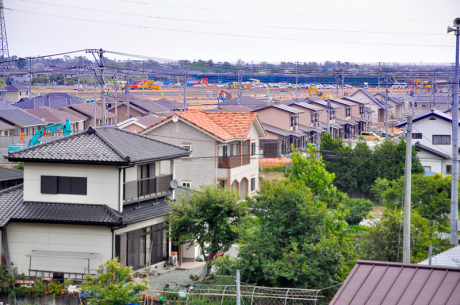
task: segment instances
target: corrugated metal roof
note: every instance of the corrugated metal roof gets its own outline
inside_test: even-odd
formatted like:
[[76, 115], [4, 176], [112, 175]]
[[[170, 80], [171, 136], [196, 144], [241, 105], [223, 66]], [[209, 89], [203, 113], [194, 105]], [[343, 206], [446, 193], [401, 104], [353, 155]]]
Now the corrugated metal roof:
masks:
[[460, 303], [460, 268], [421, 265], [386, 262], [370, 261], [357, 261], [355, 266], [329, 305], [407, 305], [451, 305]]

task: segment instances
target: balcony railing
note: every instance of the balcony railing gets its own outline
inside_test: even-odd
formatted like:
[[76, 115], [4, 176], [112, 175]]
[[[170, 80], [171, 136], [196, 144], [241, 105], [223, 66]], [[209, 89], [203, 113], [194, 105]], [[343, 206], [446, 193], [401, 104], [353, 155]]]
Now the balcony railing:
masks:
[[172, 179], [172, 175], [160, 175], [155, 177], [125, 182], [124, 185], [123, 199], [125, 203], [126, 202], [147, 199], [171, 195], [170, 187], [170, 183]]
[[223, 157], [219, 157], [218, 164], [218, 168], [231, 168], [249, 164], [250, 162], [250, 155], [238, 155], [240, 156]]

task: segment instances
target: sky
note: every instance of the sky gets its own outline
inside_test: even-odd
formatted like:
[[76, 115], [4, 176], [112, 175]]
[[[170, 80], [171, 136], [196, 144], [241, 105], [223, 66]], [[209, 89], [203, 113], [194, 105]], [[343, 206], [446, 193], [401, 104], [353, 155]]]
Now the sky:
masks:
[[[450, 63], [455, 61], [455, 36], [446, 32], [447, 27], [452, 25], [454, 18], [460, 17], [460, 0], [388, 0], [384, 1], [368, 0], [316, 0], [246, 0], [220, 1], [204, 0], [198, 1], [170, 0], [3, 0], [10, 55], [26, 56], [47, 55], [78, 50], [100, 48], [111, 51], [176, 61], [185, 59], [192, 60], [235, 61], [276, 63], [281, 61], [322, 62], [327, 60], [359, 63], [368, 62], [428, 64], [433, 63]], [[135, 59], [135, 57], [106, 54], [109, 58], [126, 59]], [[82, 53], [70, 56], [86, 55]]]

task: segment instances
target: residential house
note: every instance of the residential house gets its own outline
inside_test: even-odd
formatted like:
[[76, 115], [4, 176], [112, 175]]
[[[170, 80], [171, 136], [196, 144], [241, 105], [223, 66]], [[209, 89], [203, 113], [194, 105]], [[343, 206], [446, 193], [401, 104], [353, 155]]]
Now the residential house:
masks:
[[450, 267], [414, 264], [387, 262], [358, 260], [346, 279], [342, 284], [329, 305], [336, 305], [379, 304], [391, 305], [406, 304], [422, 304], [426, 305], [453, 304], [458, 304], [460, 297], [460, 268], [456, 267]]
[[[381, 123], [385, 122], [385, 115], [386, 105], [385, 101], [381, 101], [378, 99], [371, 93], [366, 89], [359, 89], [355, 92], [350, 97], [356, 100], [364, 101], [370, 103], [366, 107], [372, 110], [373, 112], [369, 117], [370, 121], [374, 123]], [[395, 107], [390, 104], [388, 104], [388, 116]]]
[[133, 132], [140, 133], [141, 133], [148, 128], [165, 119], [164, 118], [153, 115], [149, 116], [139, 117], [134, 117], [124, 121], [118, 124], [117, 125], [118, 128]]
[[30, 136], [34, 134], [40, 129], [48, 125], [46, 122], [28, 113], [22, 109], [17, 108], [13, 106], [8, 107], [10, 108], [0, 110], [0, 132], [4, 135], [8, 135], [21, 136], [22, 133], [25, 136]]
[[67, 93], [48, 93], [48, 94], [37, 96], [33, 98], [29, 99], [22, 99], [17, 102], [14, 106], [24, 109], [34, 109], [40, 107], [47, 107], [51, 108], [56, 109], [70, 105], [77, 104], [84, 104], [83, 100], [78, 97], [73, 96]]
[[191, 151], [190, 155], [176, 162], [176, 178], [182, 187], [198, 188], [202, 185], [211, 184], [234, 188], [242, 196], [255, 194], [255, 191], [259, 188], [258, 167], [260, 138], [265, 138], [266, 134], [257, 114], [253, 113], [220, 113], [189, 110], [185, 112], [178, 112], [173, 116], [166, 118], [145, 130], [142, 134], [183, 147]]
[[14, 266], [20, 273], [35, 275], [64, 272], [66, 278], [80, 277], [87, 273], [95, 273], [101, 262], [118, 257], [123, 265], [138, 269], [150, 264], [152, 269], [161, 268], [168, 259], [172, 246], [166, 234], [166, 215], [171, 211], [166, 199], [174, 200], [174, 192], [169, 185], [175, 174], [175, 159], [187, 156], [190, 152], [181, 147], [113, 127], [90, 128], [85, 131], [10, 153], [6, 157], [13, 162], [24, 162], [24, 184], [0, 191], [0, 199], [2, 256], [6, 262], [6, 266]]
[[359, 135], [361, 131], [359, 127], [360, 127], [360, 123], [351, 117], [359, 115], [359, 107], [357, 107], [355, 103], [339, 98], [331, 98], [329, 102], [333, 105], [342, 107], [336, 110], [336, 123], [343, 125], [343, 135], [341, 135], [341, 138], [350, 138], [356, 135]]
[[[389, 94], [388, 98], [389, 106], [390, 104], [393, 108], [389, 109], [389, 118], [390, 120], [392, 115], [394, 119], [398, 118], [399, 119], [403, 117], [403, 109], [405, 105], [404, 103], [400, 101], [395, 97]], [[381, 103], [385, 104], [386, 98], [386, 94], [382, 93], [377, 93], [374, 95]]]
[[15, 186], [23, 183], [23, 180], [24, 172], [20, 170], [17, 170], [4, 167], [0, 167], [0, 190], [1, 190]]
[[[412, 140], [418, 153], [417, 155], [426, 171], [438, 173], [445, 175], [451, 174], [452, 168], [452, 118], [446, 114], [436, 110], [429, 111], [422, 115], [413, 118], [412, 136]], [[406, 126], [408, 122], [403, 122], [395, 126], [398, 128], [402, 128]]]
[[[46, 122], [50, 125], [57, 123], [63, 123], [67, 120], [69, 120], [71, 125], [71, 133], [79, 132], [84, 130], [84, 118], [71, 114], [71, 113], [44, 106], [45, 107], [40, 107], [32, 109], [27, 110], [28, 113], [36, 117], [41, 119]], [[62, 135], [63, 131], [61, 130], [55, 133], [57, 135]]]
[[[338, 112], [342, 107], [333, 103], [329, 103], [330, 110], [330, 114], [329, 125], [331, 129], [331, 134], [334, 138], [343, 136], [344, 125], [336, 122], [336, 117]], [[321, 107], [324, 109], [320, 112], [319, 119], [319, 123], [320, 121], [319, 127], [323, 128], [323, 129], [327, 130], [327, 121], [328, 115], [327, 111], [328, 103], [326, 100], [317, 98], [306, 98], [310, 105], [311, 104], [317, 107]]]
[[262, 107], [252, 109], [252, 111], [257, 113], [264, 126], [267, 133], [267, 137], [261, 141], [261, 148], [264, 153], [264, 157], [277, 157], [288, 154], [292, 152], [292, 147], [299, 149], [305, 149], [307, 141], [307, 137], [306, 133], [299, 129], [299, 116], [306, 111], [302, 109], [295, 108], [281, 104], [268, 104]]
[[325, 110], [325, 108], [320, 107], [310, 104], [306, 100], [300, 99], [293, 100], [283, 101], [283, 104], [293, 108], [298, 109], [303, 111], [303, 113], [299, 113], [299, 130], [305, 133], [307, 137], [306, 138], [306, 143], [316, 142], [318, 133], [320, 135], [325, 132], [325, 129], [321, 128], [319, 118], [321, 111]]
[[366, 106], [371, 102], [360, 99], [354, 98], [348, 96], [344, 96], [342, 99], [353, 103], [357, 105], [359, 110], [357, 114], [356, 111], [352, 112], [352, 119], [356, 121], [360, 122], [360, 130], [363, 131], [368, 131], [370, 128], [369, 123], [371, 122], [370, 118], [372, 114], [374, 111], [367, 107]]
[[15, 103], [19, 101], [21, 98], [30, 96], [29, 95], [29, 88], [22, 85], [16, 84], [14, 84], [6, 86], [5, 90], [0, 91], [1, 92], [0, 97], [1, 100], [3, 100], [3, 95], [5, 95], [5, 100], [11, 103]]
[[[93, 103], [87, 103], [85, 104], [75, 104], [64, 107], [59, 108], [58, 110], [66, 112], [78, 117], [82, 118], [84, 121], [83, 125], [83, 129], [87, 129], [90, 127], [94, 127], [94, 117], [96, 112], [96, 127], [101, 125], [103, 119], [102, 115], [103, 113], [103, 109]], [[105, 116], [106, 120], [105, 125], [111, 125], [115, 124], [115, 120], [116, 116], [108, 111], [106, 110]]]
[[425, 260], [420, 262], [419, 265], [428, 265], [439, 266], [456, 267], [460, 267], [460, 246], [456, 246], [452, 248], [435, 255], [431, 256], [431, 262], [429, 258]]

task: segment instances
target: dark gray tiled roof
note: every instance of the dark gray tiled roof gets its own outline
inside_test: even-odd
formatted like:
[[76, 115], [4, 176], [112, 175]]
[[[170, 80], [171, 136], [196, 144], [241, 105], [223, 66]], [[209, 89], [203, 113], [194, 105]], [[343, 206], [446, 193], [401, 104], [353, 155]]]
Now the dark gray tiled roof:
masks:
[[129, 205], [125, 205], [123, 208], [123, 214], [126, 223], [133, 223], [165, 215], [169, 213], [171, 209], [168, 203], [163, 199], [159, 202], [155, 202], [155, 199], [141, 202], [139, 206], [137, 203]]
[[7, 91], [13, 91], [28, 90], [29, 88], [22, 85], [14, 84], [10, 85], [9, 84], [6, 88]]
[[[265, 106], [269, 104], [264, 100], [254, 98], [247, 96], [242, 96], [241, 98], [241, 102], [240, 106]], [[219, 103], [219, 106], [230, 105], [237, 106], [238, 104], [238, 100], [237, 98], [233, 98]]]
[[79, 98], [66, 93], [49, 93], [49, 94], [38, 96], [28, 100], [20, 101], [14, 105], [19, 108], [26, 109], [33, 109], [44, 106], [56, 109], [69, 105], [74, 104], [83, 104], [84, 102]]
[[19, 126], [22, 127], [38, 126], [43, 125], [44, 127], [48, 123], [32, 115], [21, 109], [17, 108], [13, 108], [11, 109], [6, 109], [0, 110], [0, 118]]
[[156, 140], [150, 137], [127, 131], [111, 126], [109, 127], [100, 127], [95, 129], [91, 127], [86, 131], [78, 133], [52, 141], [31, 147], [12, 152], [5, 157], [11, 161], [34, 161], [57, 162], [96, 163], [113, 164], [130, 164], [145, 161], [153, 161], [176, 158], [185, 156], [189, 154], [184, 148]]
[[0, 227], [4, 227], [9, 221], [33, 221], [53, 223], [72, 223], [102, 225], [121, 225], [127, 219], [106, 205], [88, 204], [49, 203], [45, 203], [23, 202], [23, 184], [0, 191]]
[[[400, 101], [396, 98], [392, 96], [389, 95], [388, 98], [391, 101], [400, 106], [404, 106], [404, 103]], [[378, 98], [380, 100], [384, 100], [386, 97], [387, 96], [383, 93], [377, 93], [373, 95]]]
[[3, 167], [0, 167], [0, 181], [13, 180], [19, 179], [23, 179], [24, 173], [23, 171], [11, 169]]

